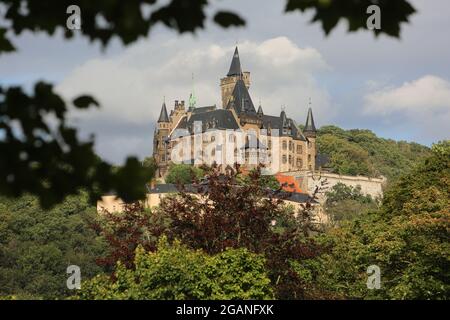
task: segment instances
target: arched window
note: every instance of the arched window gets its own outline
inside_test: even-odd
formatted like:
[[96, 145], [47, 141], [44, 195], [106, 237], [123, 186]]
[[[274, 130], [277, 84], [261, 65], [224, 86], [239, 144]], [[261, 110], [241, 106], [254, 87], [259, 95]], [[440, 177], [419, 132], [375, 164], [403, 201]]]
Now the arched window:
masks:
[[287, 160], [287, 156], [285, 155], [283, 155], [282, 158], [282, 163], [285, 164], [286, 164]]
[[287, 149], [287, 143], [288, 142], [284, 141], [282, 143], [282, 149], [285, 150]]

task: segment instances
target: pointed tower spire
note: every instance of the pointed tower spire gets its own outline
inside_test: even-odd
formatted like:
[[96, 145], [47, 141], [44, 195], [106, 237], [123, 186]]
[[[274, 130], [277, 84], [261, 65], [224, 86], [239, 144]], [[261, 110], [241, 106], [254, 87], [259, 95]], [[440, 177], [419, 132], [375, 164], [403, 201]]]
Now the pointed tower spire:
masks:
[[194, 84], [194, 73], [192, 73], [192, 91], [189, 98], [189, 111], [193, 111], [195, 108], [197, 100], [195, 95]]
[[285, 107], [283, 106], [281, 106], [280, 121], [281, 119], [281, 128], [287, 127], [287, 118], [285, 110]]
[[165, 102], [165, 98], [164, 101], [162, 105], [160, 115], [158, 120], [158, 124], [160, 122], [170, 122], [169, 119]]
[[264, 114], [263, 111], [261, 104], [261, 100], [259, 103], [259, 105], [258, 109], [257, 114], [262, 116]]
[[231, 63], [230, 68], [227, 74], [228, 78], [230, 76], [241, 76], [242, 74], [241, 65], [239, 56], [238, 47], [236, 46], [233, 57]]
[[316, 129], [313, 116], [312, 109], [313, 108], [309, 107], [308, 110], [307, 118], [304, 130], [302, 131], [306, 134], [311, 135], [315, 135], [316, 133]]

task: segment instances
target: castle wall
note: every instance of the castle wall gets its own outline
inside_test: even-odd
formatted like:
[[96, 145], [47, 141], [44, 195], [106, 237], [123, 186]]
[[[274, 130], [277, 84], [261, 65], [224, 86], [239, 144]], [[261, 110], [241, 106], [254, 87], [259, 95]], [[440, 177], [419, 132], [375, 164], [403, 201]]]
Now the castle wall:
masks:
[[309, 193], [313, 193], [320, 180], [326, 179], [327, 185], [324, 191], [325, 192], [332, 188], [332, 187], [338, 183], [342, 183], [348, 186], [356, 187], [360, 185], [362, 194], [369, 195], [373, 198], [380, 198], [383, 194], [383, 186], [387, 180], [384, 177], [380, 178], [374, 178], [362, 176], [356, 176], [342, 175], [325, 172], [315, 172], [314, 174], [310, 171], [303, 172], [295, 171], [283, 173], [287, 175], [295, 176], [298, 180], [302, 189]]
[[[119, 198], [114, 195], [101, 196], [103, 197], [97, 203], [97, 213], [101, 213], [105, 210], [111, 213], [118, 212], [123, 212], [124, 208], [124, 202]], [[144, 208], [153, 208], [159, 206], [161, 201], [165, 196], [173, 194], [174, 193], [148, 193], [144, 202]], [[314, 217], [316, 222], [321, 223], [325, 223], [329, 220], [327, 216], [318, 205], [314, 210]], [[286, 205], [292, 206], [294, 210], [296, 216], [301, 209], [302, 211], [301, 203], [296, 202], [287, 200], [283, 200], [283, 203]]]

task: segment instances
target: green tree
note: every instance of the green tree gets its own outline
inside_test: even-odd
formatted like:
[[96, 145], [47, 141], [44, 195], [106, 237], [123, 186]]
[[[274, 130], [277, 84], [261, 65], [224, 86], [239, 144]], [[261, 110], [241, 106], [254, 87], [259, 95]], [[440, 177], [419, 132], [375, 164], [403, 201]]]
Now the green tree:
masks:
[[[280, 189], [281, 186], [277, 179], [276, 179], [274, 175], [261, 175], [259, 179], [260, 186], [266, 188], [273, 189], [271, 190], [276, 190]], [[240, 184], [247, 184], [247, 185], [251, 183], [251, 177], [255, 172], [258, 169], [252, 169], [249, 174], [240, 174], [237, 178], [237, 182]]]
[[204, 173], [202, 169], [191, 165], [185, 164], [170, 164], [168, 172], [165, 178], [165, 183], [180, 184], [190, 184], [199, 179], [203, 177]]
[[37, 197], [27, 195], [17, 199], [0, 198], [0, 295], [13, 295], [20, 298], [62, 298], [72, 293], [66, 287], [67, 274], [65, 269], [70, 265], [77, 265], [81, 268], [82, 278], [88, 278], [102, 271], [96, 263], [97, 258], [105, 253], [107, 249], [103, 239], [99, 236], [89, 227], [89, 223], [96, 215], [95, 208], [88, 204], [88, 196], [84, 193], [80, 196], [70, 196], [64, 202], [50, 210], [41, 209]]
[[[432, 155], [426, 158], [409, 173], [405, 174], [387, 190], [380, 210], [360, 217], [338, 228], [333, 228], [323, 240], [332, 246], [331, 252], [319, 258], [320, 266], [316, 268], [315, 281], [340, 296], [355, 298], [412, 299], [448, 299], [450, 295], [450, 245], [448, 239], [450, 228], [450, 163], [450, 145], [447, 141], [433, 146]], [[371, 265], [378, 265], [381, 270], [381, 290], [368, 290], [366, 286], [367, 267]]]
[[136, 249], [134, 268], [126, 268], [119, 262], [116, 268], [113, 281], [109, 276], [101, 275], [82, 283], [82, 289], [77, 298], [82, 299], [236, 299], [268, 299], [273, 298], [269, 280], [264, 269], [265, 263], [262, 256], [251, 253], [245, 249], [229, 249], [219, 254], [210, 256], [199, 250], [191, 250], [177, 241], [170, 245], [164, 237], [160, 240], [156, 252], [146, 252], [141, 246]]
[[335, 126], [323, 126], [318, 131], [317, 143], [319, 152], [328, 155], [330, 159], [329, 165], [333, 172], [349, 175], [384, 176], [390, 181], [397, 177], [402, 173], [408, 170], [417, 162], [430, 155], [430, 149], [414, 142], [396, 141], [377, 137], [374, 133], [369, 130], [354, 129], [350, 130], [344, 130]]
[[377, 209], [377, 201], [373, 199], [370, 195], [366, 195], [362, 194], [360, 185], [353, 187], [340, 183], [336, 183], [330, 190], [326, 192], [325, 210], [333, 224], [338, 224], [346, 220], [351, 220], [372, 210]]

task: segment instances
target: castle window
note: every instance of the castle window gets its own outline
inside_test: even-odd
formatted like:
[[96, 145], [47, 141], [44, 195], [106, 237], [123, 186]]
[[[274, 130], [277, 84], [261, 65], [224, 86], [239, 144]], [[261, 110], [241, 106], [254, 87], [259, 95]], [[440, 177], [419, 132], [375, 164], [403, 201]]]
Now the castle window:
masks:
[[284, 165], [287, 161], [287, 157], [288, 156], [284, 155], [282, 157], [282, 162]]
[[292, 157], [293, 156], [289, 155], [289, 164], [292, 164]]
[[297, 158], [296, 163], [297, 167], [301, 168], [303, 166], [302, 161], [302, 159], [301, 158]]
[[293, 148], [293, 144], [292, 141], [289, 141], [289, 149], [291, 152]]
[[297, 146], [297, 153], [300, 154], [302, 153], [302, 147], [299, 143]]
[[311, 155], [309, 153], [308, 158], [308, 162], [311, 162]]
[[282, 149], [285, 150], [287, 149], [287, 143], [288, 142], [284, 141], [282, 143]]

